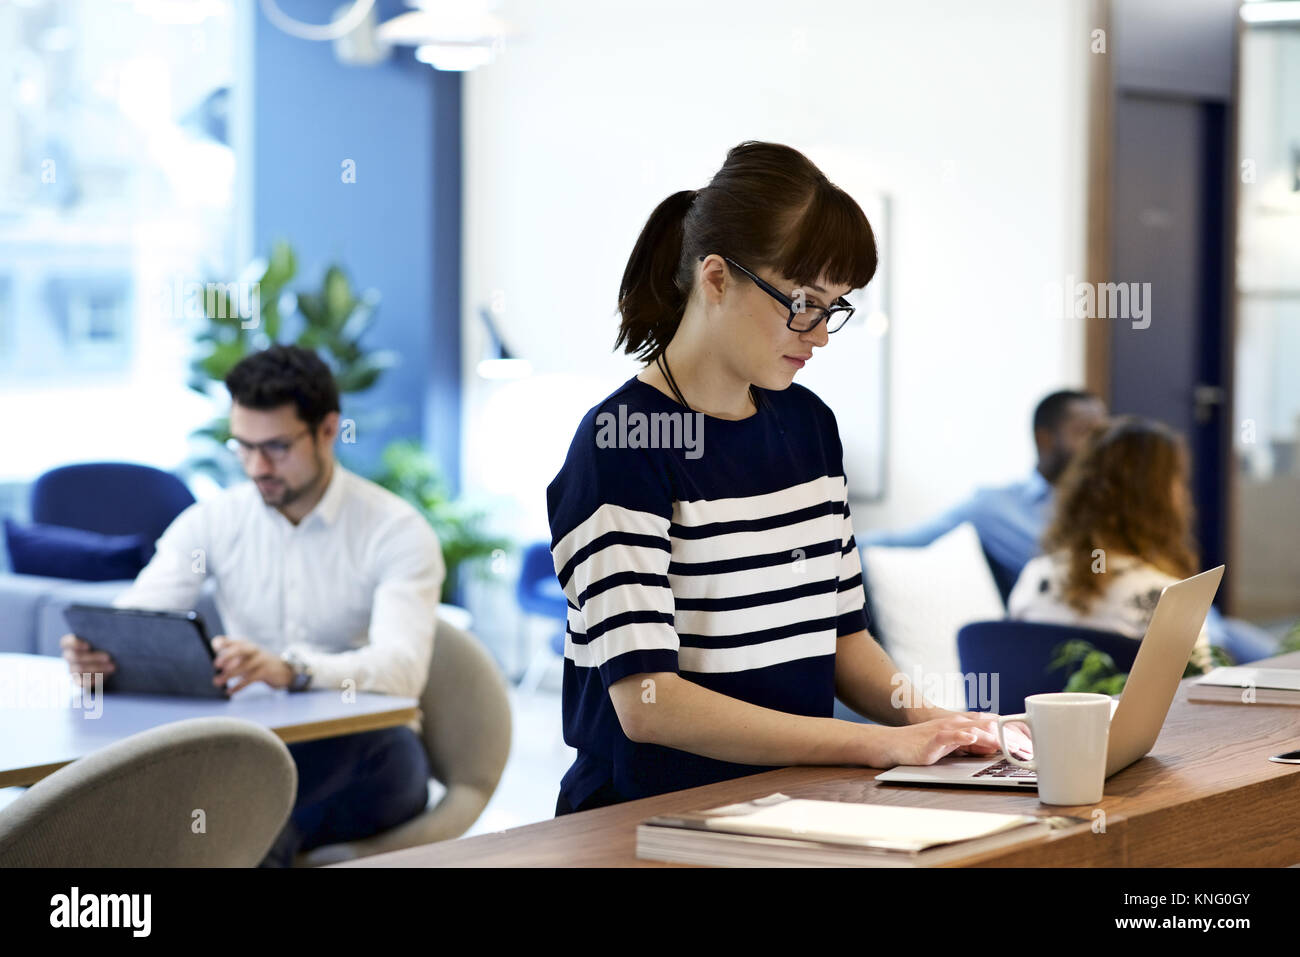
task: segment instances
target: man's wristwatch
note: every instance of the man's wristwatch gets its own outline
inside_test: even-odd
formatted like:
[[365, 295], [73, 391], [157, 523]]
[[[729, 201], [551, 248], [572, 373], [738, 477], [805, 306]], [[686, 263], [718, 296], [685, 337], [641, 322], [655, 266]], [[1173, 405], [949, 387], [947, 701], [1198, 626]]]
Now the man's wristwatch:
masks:
[[291, 692], [299, 692], [307, 690], [310, 686], [312, 679], [312, 673], [308, 664], [292, 651], [285, 651], [280, 658], [291, 667], [293, 675], [287, 690]]

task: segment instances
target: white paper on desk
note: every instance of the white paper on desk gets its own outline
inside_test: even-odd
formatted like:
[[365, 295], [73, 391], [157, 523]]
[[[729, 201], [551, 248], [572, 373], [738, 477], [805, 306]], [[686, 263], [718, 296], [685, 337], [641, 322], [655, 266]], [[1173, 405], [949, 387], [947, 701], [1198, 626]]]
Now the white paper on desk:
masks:
[[1231, 667], [1218, 667], [1197, 679], [1193, 684], [1232, 687], [1253, 687], [1261, 689], [1300, 691], [1300, 669], [1270, 669], [1233, 666]]
[[[709, 829], [735, 830], [756, 834], [907, 851], [919, 851], [929, 847], [987, 836], [1037, 821], [1033, 816], [846, 802], [793, 799], [775, 802], [781, 795], [773, 795], [745, 805], [732, 805], [707, 812]], [[742, 813], [717, 815], [718, 811], [752, 807], [760, 802], [764, 804]]]

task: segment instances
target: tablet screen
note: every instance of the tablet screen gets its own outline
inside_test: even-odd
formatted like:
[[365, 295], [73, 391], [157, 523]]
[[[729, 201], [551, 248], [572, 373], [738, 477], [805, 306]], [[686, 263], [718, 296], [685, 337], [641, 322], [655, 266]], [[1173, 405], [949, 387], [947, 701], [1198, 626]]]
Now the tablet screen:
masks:
[[72, 632], [96, 649], [108, 652], [113, 659], [116, 670], [105, 676], [104, 688], [106, 692], [228, 698], [226, 689], [212, 684], [214, 654], [201, 618], [194, 612], [169, 612], [80, 605], [70, 605], [63, 613]]

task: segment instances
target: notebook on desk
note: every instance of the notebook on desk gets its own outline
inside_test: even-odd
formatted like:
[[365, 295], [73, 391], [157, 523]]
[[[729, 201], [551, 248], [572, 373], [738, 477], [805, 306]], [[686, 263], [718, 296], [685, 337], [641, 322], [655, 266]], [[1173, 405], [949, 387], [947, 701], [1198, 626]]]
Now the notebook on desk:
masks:
[[1029, 840], [1059, 828], [1081, 823], [1082, 819], [800, 799], [777, 793], [751, 801], [685, 814], [656, 816], [640, 824], [637, 831], [637, 858], [714, 866], [830, 866], [917, 867], [935, 866], [965, 856]]

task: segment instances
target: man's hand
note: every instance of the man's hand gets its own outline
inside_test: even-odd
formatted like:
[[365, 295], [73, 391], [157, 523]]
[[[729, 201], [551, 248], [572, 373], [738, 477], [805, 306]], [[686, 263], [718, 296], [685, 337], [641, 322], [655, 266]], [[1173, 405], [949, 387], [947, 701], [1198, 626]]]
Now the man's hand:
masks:
[[291, 683], [294, 673], [287, 663], [247, 640], [222, 635], [214, 638], [212, 644], [217, 653], [214, 659], [215, 674], [213, 680], [214, 685], [225, 685], [232, 677], [240, 680], [228, 689], [232, 695], [255, 681], [262, 681], [274, 688], [285, 688]]
[[85, 687], [91, 684], [95, 673], [107, 675], [116, 671], [110, 653], [92, 650], [90, 644], [70, 633], [62, 636], [60, 643], [62, 657], [69, 662], [69, 673]]

